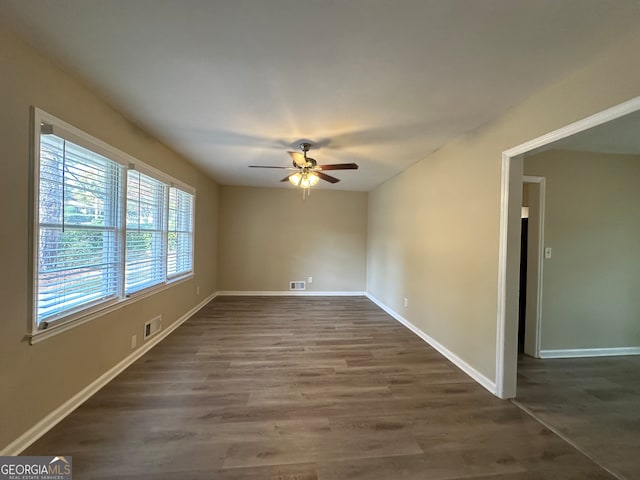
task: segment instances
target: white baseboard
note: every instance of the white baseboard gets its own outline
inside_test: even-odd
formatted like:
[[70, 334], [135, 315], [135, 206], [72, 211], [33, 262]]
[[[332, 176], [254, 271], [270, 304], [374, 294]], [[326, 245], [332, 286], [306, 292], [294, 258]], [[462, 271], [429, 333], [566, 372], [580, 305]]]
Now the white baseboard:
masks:
[[0, 456], [13, 456], [18, 455], [86, 401], [103, 387], [177, 328], [218, 295], [214, 293], [187, 312], [167, 328], [161, 331], [148, 340], [138, 349], [107, 371], [53, 411], [1, 450]]
[[292, 291], [287, 290], [283, 291], [221, 291], [217, 292], [217, 296], [365, 296], [366, 293], [362, 291]]
[[440, 353], [474, 380], [494, 395], [497, 395], [496, 383], [485, 376], [477, 370], [448, 349], [393, 310], [368, 293], [365, 295], [383, 310], [414, 333]]
[[540, 358], [544, 359], [565, 358], [597, 357], [614, 356], [640, 355], [640, 347], [616, 347], [614, 348], [599, 348], [577, 349], [566, 349], [544, 350], [540, 350]]

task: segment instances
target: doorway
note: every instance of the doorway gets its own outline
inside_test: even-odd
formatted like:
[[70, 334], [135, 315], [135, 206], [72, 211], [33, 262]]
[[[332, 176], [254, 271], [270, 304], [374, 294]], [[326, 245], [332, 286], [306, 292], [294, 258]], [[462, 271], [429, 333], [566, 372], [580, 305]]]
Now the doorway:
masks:
[[[635, 218], [640, 176], [640, 141], [636, 135], [640, 124], [640, 98], [548, 135], [546, 141], [513, 157], [506, 156], [507, 188], [513, 188], [508, 197], [506, 217], [505, 248], [503, 279], [513, 280], [525, 258], [527, 272], [524, 349], [527, 348], [526, 331], [530, 326], [528, 310], [531, 306], [529, 274], [535, 262], [531, 261], [532, 218], [530, 188], [523, 172], [545, 176], [549, 182], [548, 223], [546, 244], [541, 240], [540, 280], [545, 265], [545, 323], [538, 322], [538, 355], [518, 355], [518, 335], [513, 330], [518, 323], [518, 303], [514, 308], [509, 302], [519, 298], [510, 290], [504, 289], [503, 319], [502, 398], [515, 397], [516, 391], [508, 384], [511, 373], [516, 373], [518, 384], [516, 404], [618, 478], [640, 478], [640, 463], [637, 459], [640, 385], [640, 336], [637, 329], [637, 313], [640, 309], [638, 297], [627, 292], [638, 292], [640, 256], [636, 245], [628, 240], [638, 238], [635, 228], [638, 223], [616, 220]], [[521, 204], [529, 205], [527, 254], [523, 259], [522, 226], [512, 209], [519, 210]], [[513, 354], [519, 362], [514, 366], [506, 363]], [[527, 185], [525, 193], [519, 180]], [[574, 133], [564, 136], [572, 128]]]
[[540, 358], [540, 346], [542, 306], [544, 235], [545, 201], [546, 183], [545, 177], [523, 176], [523, 211], [521, 222], [520, 277], [519, 311], [518, 317], [518, 354], [524, 354], [536, 358]]
[[[516, 394], [517, 377], [519, 288], [521, 219], [523, 171], [523, 155], [545, 150], [560, 141], [620, 118], [640, 110], [640, 96], [616, 106], [550, 133], [503, 152], [502, 173], [501, 217], [499, 260], [497, 345], [496, 366], [496, 393], [501, 398], [514, 398]], [[535, 302], [528, 301], [527, 306]], [[527, 289], [531, 285], [527, 281]], [[528, 263], [529, 270], [532, 263]], [[539, 322], [537, 327], [539, 336]]]
[[520, 261], [519, 300], [518, 323], [518, 356], [524, 354], [525, 339], [526, 319], [527, 289], [527, 265], [528, 243], [528, 205], [526, 205], [527, 191], [525, 182], [523, 192], [523, 202], [521, 224], [521, 240]]

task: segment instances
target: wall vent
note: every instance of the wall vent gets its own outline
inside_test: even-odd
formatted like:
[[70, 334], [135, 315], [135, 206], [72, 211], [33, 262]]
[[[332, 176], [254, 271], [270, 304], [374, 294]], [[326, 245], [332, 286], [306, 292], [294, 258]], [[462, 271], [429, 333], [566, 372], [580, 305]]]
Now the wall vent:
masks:
[[303, 281], [291, 281], [290, 284], [290, 290], [305, 290], [305, 282]]
[[159, 332], [162, 328], [161, 321], [162, 321], [161, 316], [158, 316], [145, 323], [144, 328], [144, 338], [145, 340], [151, 336]]

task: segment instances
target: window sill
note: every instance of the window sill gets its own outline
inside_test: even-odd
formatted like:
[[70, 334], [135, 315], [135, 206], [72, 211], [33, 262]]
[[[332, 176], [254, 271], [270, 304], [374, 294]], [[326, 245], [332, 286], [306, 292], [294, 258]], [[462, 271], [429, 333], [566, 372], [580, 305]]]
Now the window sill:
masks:
[[96, 319], [119, 309], [166, 290], [172, 286], [180, 284], [193, 278], [193, 272], [189, 274], [170, 280], [166, 283], [135, 293], [128, 297], [123, 298], [92, 311], [66, 320], [63, 319], [51, 324], [47, 329], [35, 331], [27, 335], [30, 344], [34, 345], [59, 334]]

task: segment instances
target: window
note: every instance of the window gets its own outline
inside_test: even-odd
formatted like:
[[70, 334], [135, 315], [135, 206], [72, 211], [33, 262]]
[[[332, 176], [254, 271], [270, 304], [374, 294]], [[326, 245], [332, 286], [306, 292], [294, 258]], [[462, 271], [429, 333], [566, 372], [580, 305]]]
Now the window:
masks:
[[166, 187], [162, 182], [136, 171], [129, 171], [127, 182], [126, 248], [125, 281], [125, 293], [129, 294], [165, 282], [165, 231]]
[[188, 193], [172, 187], [169, 196], [168, 239], [168, 252], [167, 273], [169, 278], [179, 276], [191, 271], [193, 267], [193, 196]]
[[83, 306], [118, 296], [118, 273], [120, 260], [119, 243], [119, 233], [120, 214], [117, 199], [121, 184], [122, 168], [117, 163], [52, 134], [45, 134], [41, 136], [40, 151], [39, 220], [38, 294], [37, 299], [37, 320], [39, 325], [44, 319], [55, 317]]
[[171, 281], [190, 276], [193, 271], [193, 224], [194, 190], [43, 112], [35, 109], [35, 189], [36, 194], [34, 232], [34, 325], [36, 332], [60, 321], [70, 321], [126, 300], [140, 292], [166, 285]]

